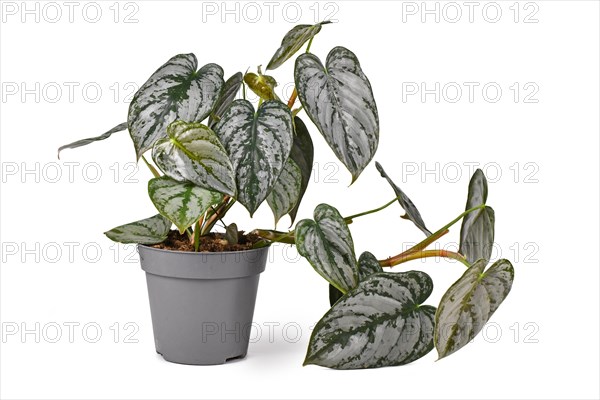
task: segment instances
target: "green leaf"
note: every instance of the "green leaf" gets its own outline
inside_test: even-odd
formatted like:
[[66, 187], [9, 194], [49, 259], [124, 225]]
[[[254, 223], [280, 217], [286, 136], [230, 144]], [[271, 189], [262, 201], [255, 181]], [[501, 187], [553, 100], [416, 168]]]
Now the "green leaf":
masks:
[[300, 192], [297, 203], [289, 213], [291, 220], [290, 227], [294, 223], [300, 204], [309, 183], [313, 165], [314, 151], [312, 139], [303, 121], [298, 117], [294, 117], [294, 139], [291, 152], [290, 157], [298, 166], [302, 174]]
[[[485, 259], [487, 263], [490, 259], [494, 241], [494, 231], [495, 215], [494, 210], [487, 206], [483, 208], [472, 212], [464, 216], [461, 228], [459, 252], [464, 255], [469, 263], [472, 263], [479, 259]], [[466, 210], [473, 208], [486, 203], [488, 194], [487, 181], [482, 171], [477, 169], [471, 179], [469, 185], [469, 189]]]
[[295, 70], [295, 82], [299, 98], [306, 112], [322, 134], [338, 158], [350, 171], [354, 182], [373, 157], [377, 149], [379, 136], [379, 124], [377, 108], [369, 81], [363, 72], [355, 55], [348, 48], [336, 47], [329, 52], [325, 68], [317, 56], [310, 54], [302, 54], [296, 59]]
[[216, 123], [220, 120], [223, 114], [235, 99], [243, 81], [243, 73], [238, 72], [231, 76], [224, 84], [221, 90], [221, 92], [215, 104], [212, 112], [209, 118], [208, 126], [212, 129]]
[[260, 66], [258, 70], [258, 75], [252, 72], [244, 74], [244, 81], [253, 92], [257, 95], [264, 100], [279, 100], [279, 97], [275, 93], [274, 89], [277, 85], [276, 80], [272, 77], [267, 75], [263, 75], [260, 71]]
[[399, 203], [406, 213], [402, 218], [408, 219], [414, 223], [426, 236], [430, 236], [432, 233], [427, 229], [419, 211], [411, 200], [391, 179], [384, 170], [382, 166], [377, 162], [375, 164], [378, 171], [384, 179], [385, 178], [393, 189], [395, 193], [398, 198]]
[[330, 306], [332, 306], [344, 296], [344, 293], [343, 293], [334, 286], [330, 284], [329, 285], [329, 298]]
[[283, 170], [291, 150], [293, 137], [291, 113], [286, 105], [278, 101], [269, 101], [262, 103], [257, 112], [249, 101], [243, 100], [235, 100], [214, 128], [225, 148], [233, 165], [238, 194], [237, 200], [249, 210], [251, 216], [269, 194]]
[[[358, 261], [358, 277], [359, 281], [363, 281], [373, 274], [376, 273], [383, 272], [383, 269], [379, 263], [376, 257], [370, 252], [366, 251], [361, 254]], [[340, 291], [330, 284], [329, 287], [329, 295], [330, 305], [334, 305], [344, 294]]]
[[189, 182], [178, 182], [168, 177], [152, 178], [148, 184], [148, 188], [149, 196], [159, 212], [166, 217], [176, 225], [181, 233], [184, 233], [187, 228], [191, 226], [208, 210], [210, 206], [219, 202], [224, 198], [222, 194], [204, 189]]
[[371, 275], [375, 273], [383, 272], [383, 269], [379, 263], [377, 259], [371, 252], [365, 251], [360, 255], [358, 262], [358, 272], [359, 280], [362, 281], [369, 277]]
[[166, 136], [169, 124], [177, 120], [188, 122], [201, 122], [211, 113], [223, 85], [223, 69], [215, 64], [207, 64], [197, 71], [198, 63], [194, 54], [180, 54], [172, 58], [157, 70], [135, 94], [129, 108], [128, 125], [138, 158], [153, 146], [156, 141]]
[[343, 218], [335, 208], [326, 204], [319, 204], [314, 211], [314, 220], [305, 219], [298, 222], [295, 229], [295, 240], [299, 254], [306, 258], [317, 272], [331, 284], [344, 293], [354, 288], [358, 281], [358, 270], [356, 258], [354, 252], [354, 246], [351, 234]]
[[125, 243], [152, 244], [162, 243], [167, 237], [171, 227], [171, 221], [159, 214], [152, 217], [124, 225], [119, 226], [104, 233], [108, 238], [116, 242]]
[[189, 181], [205, 189], [226, 194], [231, 196], [235, 196], [235, 185], [233, 169], [227, 153], [216, 134], [208, 127], [199, 123], [187, 123], [183, 121], [177, 121], [168, 126], [168, 137], [158, 141], [153, 149], [153, 158], [155, 162], [166, 175], [178, 181]]
[[301, 190], [302, 172], [296, 163], [289, 157], [281, 174], [267, 197], [267, 202], [273, 212], [276, 226], [281, 217], [290, 212], [298, 202]]
[[62, 150], [66, 149], [70, 149], [84, 146], [94, 142], [104, 140], [110, 137], [114, 133], [122, 131], [127, 129], [127, 122], [120, 124], [101, 135], [96, 137], [88, 138], [79, 140], [63, 146], [59, 147], [58, 152], [58, 157], [60, 160], [60, 154]]
[[440, 359], [457, 351], [471, 341], [483, 327], [510, 292], [514, 277], [514, 269], [508, 260], [502, 259], [496, 262], [484, 272], [487, 260], [481, 259], [476, 262], [464, 273], [462, 277], [451, 286], [442, 298], [436, 314], [435, 339], [435, 344]]
[[225, 238], [230, 245], [233, 245], [238, 244], [239, 240], [239, 233], [237, 225], [233, 223], [227, 226], [225, 234]]
[[435, 307], [421, 305], [429, 296], [433, 288], [433, 283], [428, 275], [419, 271], [410, 271], [403, 273], [376, 273], [359, 283], [358, 287], [350, 291], [331, 308], [316, 325], [311, 336], [304, 365], [313, 364], [336, 369], [352, 369], [381, 367], [407, 364], [424, 356], [433, 348], [433, 330]]
[[297, 52], [306, 42], [314, 37], [321, 30], [321, 26], [332, 22], [330, 21], [324, 21], [314, 25], [298, 25], [291, 29], [284, 37], [279, 48], [277, 50], [270, 61], [266, 69], [269, 70], [274, 70], [280, 66]]

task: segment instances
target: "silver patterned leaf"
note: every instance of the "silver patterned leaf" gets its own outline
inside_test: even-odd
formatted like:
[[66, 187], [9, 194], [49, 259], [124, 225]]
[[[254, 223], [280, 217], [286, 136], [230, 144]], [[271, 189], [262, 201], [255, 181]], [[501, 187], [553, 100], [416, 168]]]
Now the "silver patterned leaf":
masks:
[[263, 103], [256, 112], [250, 101], [238, 99], [234, 101], [214, 128], [227, 152], [232, 163], [238, 192], [237, 199], [252, 215], [269, 194], [283, 170], [290, 153], [293, 139], [292, 120], [289, 108], [284, 104], [278, 101], [268, 101]]
[[207, 64], [197, 71], [198, 63], [194, 54], [180, 54], [172, 58], [155, 72], [140, 88], [135, 94], [130, 104], [128, 118], [128, 125], [138, 158], [153, 146], [156, 141], [166, 136], [169, 124], [177, 120], [188, 122], [201, 122], [211, 113], [223, 85], [223, 69], [215, 64]]
[[[494, 210], [491, 207], [487, 206], [483, 208], [467, 214], [463, 219], [461, 228], [459, 252], [464, 255], [471, 264], [480, 258], [489, 261], [493, 249], [495, 216]], [[470, 180], [466, 210], [486, 203], [488, 194], [487, 181], [482, 171], [477, 169]]]
[[314, 220], [305, 219], [298, 222], [295, 229], [295, 241], [299, 254], [306, 258], [316, 271], [331, 284], [344, 293], [354, 288], [358, 282], [358, 268], [354, 250], [354, 246], [351, 234], [343, 218], [335, 208], [326, 204], [319, 204], [314, 211]]
[[375, 273], [383, 272], [383, 269], [379, 263], [378, 259], [371, 253], [365, 250], [360, 256], [358, 262], [358, 272], [359, 280], [362, 281], [369, 277], [371, 275]]
[[60, 160], [60, 154], [62, 150], [75, 148], [85, 146], [91, 143], [98, 141], [104, 140], [110, 137], [114, 133], [126, 130], [127, 128], [127, 122], [118, 125], [101, 135], [96, 137], [88, 138], [79, 140], [63, 146], [59, 147], [58, 152], [58, 157]]
[[208, 127], [199, 123], [189, 123], [182, 121], [177, 121], [168, 126], [168, 137], [158, 140], [153, 149], [153, 158], [155, 162], [166, 175], [178, 181], [189, 181], [205, 189], [233, 196], [235, 195], [235, 185], [233, 169], [227, 153], [216, 134]]
[[273, 212], [276, 226], [281, 217], [290, 212], [298, 202], [300, 194], [302, 181], [302, 173], [298, 165], [289, 157], [281, 174], [267, 197], [267, 202]]
[[509, 260], [501, 259], [496, 262], [484, 272], [487, 261], [482, 258], [473, 264], [463, 275], [460, 279], [451, 286], [441, 299], [436, 315], [435, 338], [435, 346], [441, 359], [455, 352], [467, 344], [476, 336], [507, 296], [511, 289], [514, 277], [514, 270]]
[[222, 194], [204, 189], [189, 182], [178, 182], [168, 177], [152, 178], [148, 184], [148, 191], [150, 198], [156, 207], [160, 214], [166, 217], [175, 224], [181, 233], [184, 233], [186, 229], [196, 223], [201, 216], [213, 205], [224, 199]]
[[379, 137], [379, 124], [377, 108], [369, 81], [363, 72], [356, 56], [349, 50], [343, 47], [334, 47], [327, 56], [326, 67], [314, 54], [302, 54], [296, 59], [295, 70], [295, 82], [299, 98], [306, 112], [322, 134], [338, 158], [350, 171], [353, 183], [373, 157], [377, 149]]
[[[378, 259], [371, 253], [365, 250], [360, 256], [358, 262], [358, 278], [360, 282], [366, 279], [370, 276], [375, 273], [383, 272], [383, 269], [379, 263]], [[329, 287], [329, 295], [330, 305], [333, 306], [344, 294], [340, 291], [330, 284]]]
[[314, 149], [312, 140], [305, 124], [297, 115], [294, 119], [294, 139], [290, 157], [299, 167], [302, 175], [300, 192], [298, 200], [295, 206], [289, 213], [291, 221], [291, 226], [294, 223], [301, 201], [308, 186], [313, 167]]
[[393, 189], [395, 193], [398, 198], [399, 203], [406, 213], [402, 218], [408, 219], [414, 223], [426, 236], [430, 236], [432, 233], [427, 229], [419, 211], [411, 200], [391, 179], [384, 170], [382, 166], [377, 162], [375, 164], [378, 171], [384, 179], [385, 178]]
[[284, 37], [280, 46], [275, 53], [267, 66], [266, 70], [274, 70], [280, 66], [297, 52], [307, 41], [311, 39], [320, 32], [322, 26], [332, 22], [330, 21], [324, 21], [314, 25], [298, 25], [291, 29]]
[[243, 81], [243, 73], [239, 72], [231, 76], [224, 84], [218, 99], [209, 118], [208, 126], [211, 128], [219, 121], [224, 113], [234, 100], [235, 100]]
[[163, 242], [167, 237], [172, 224], [168, 219], [161, 215], [159, 214], [152, 217], [116, 227], [104, 233], [108, 238], [116, 242], [123, 243], [154, 244]]
[[322, 318], [316, 325], [311, 336], [304, 365], [313, 364], [336, 369], [349, 369], [372, 368], [407, 364], [424, 356], [433, 349], [433, 336], [435, 307], [421, 304], [429, 297], [433, 288], [433, 283], [428, 275], [418, 270], [401, 273], [377, 273], [370, 276], [339, 300]]

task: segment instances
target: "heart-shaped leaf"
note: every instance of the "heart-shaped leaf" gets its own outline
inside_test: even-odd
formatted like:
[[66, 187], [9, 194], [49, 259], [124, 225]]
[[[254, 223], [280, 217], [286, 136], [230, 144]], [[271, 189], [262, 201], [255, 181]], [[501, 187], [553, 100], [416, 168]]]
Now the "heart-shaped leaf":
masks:
[[379, 128], [378, 112], [369, 81], [363, 72], [355, 55], [348, 48], [336, 47], [329, 52], [325, 68], [317, 56], [310, 54], [302, 54], [296, 59], [295, 70], [295, 82], [299, 98], [306, 112], [322, 134], [338, 158], [350, 171], [354, 182], [373, 157], [378, 146]]
[[435, 344], [440, 359], [457, 351], [471, 341], [483, 327], [510, 292], [514, 277], [514, 270], [509, 260], [501, 259], [496, 262], [484, 272], [487, 261], [482, 258], [473, 264], [463, 275], [460, 279], [451, 286], [442, 298], [436, 314], [435, 335]]
[[[376, 257], [370, 252], [366, 251], [361, 254], [358, 261], [358, 277], [359, 281], [363, 281], [370, 276], [375, 273], [383, 272], [383, 269], [379, 263]], [[329, 295], [330, 305], [334, 305], [344, 294], [340, 291], [330, 284], [329, 287]]]
[[358, 272], [359, 280], [362, 281], [369, 277], [371, 275], [375, 273], [383, 272], [383, 269], [377, 259], [371, 252], [365, 251], [360, 256], [358, 262]]
[[104, 140], [110, 137], [114, 133], [122, 131], [127, 129], [127, 122], [120, 124], [101, 135], [96, 137], [88, 138], [79, 140], [63, 146], [59, 147], [58, 152], [58, 157], [60, 160], [60, 152], [65, 149], [70, 149], [84, 146], [94, 142]]
[[224, 198], [222, 194], [204, 189], [189, 182], [179, 182], [174, 180], [169, 177], [152, 178], [149, 182], [148, 187], [149, 196], [159, 212], [166, 217], [176, 225], [181, 233], [184, 233], [187, 228], [191, 226], [208, 210], [210, 206], [219, 202]]
[[239, 240], [239, 233], [237, 225], [238, 224], [232, 223], [226, 227], [225, 238], [230, 245], [234, 245], [238, 244]]
[[314, 149], [311, 137], [303, 121], [298, 117], [294, 117], [294, 139], [291, 152], [290, 157], [298, 166], [302, 174], [300, 192], [297, 203], [289, 213], [291, 220], [291, 226], [294, 223], [300, 204], [308, 185], [312, 171], [314, 154]]
[[300, 194], [302, 178], [302, 172], [296, 163], [289, 157], [281, 174], [267, 197], [267, 202], [273, 212], [276, 226], [281, 217], [290, 212], [298, 202]]
[[221, 90], [221, 92], [215, 104], [212, 112], [209, 118], [208, 126], [211, 128], [219, 121], [224, 113], [235, 99], [243, 81], [243, 73], [239, 72], [231, 76], [224, 84]]
[[211, 113], [223, 85], [223, 69], [215, 64], [208, 64], [197, 70], [197, 60], [194, 54], [180, 54], [172, 58], [157, 70], [135, 94], [130, 104], [128, 118], [128, 125], [138, 158], [153, 146], [157, 140], [166, 136], [168, 125], [176, 120], [190, 122], [201, 122]]
[[319, 204], [314, 211], [314, 220], [305, 219], [296, 223], [295, 236], [296, 245], [299, 253], [308, 260], [315, 270], [325, 279], [339, 290], [345, 293], [355, 287], [358, 281], [357, 261], [354, 252], [354, 247], [351, 234], [343, 218], [335, 208], [326, 204]]
[[168, 126], [168, 137], [159, 140], [153, 148], [153, 158], [156, 163], [167, 176], [179, 181], [187, 180], [203, 188], [233, 196], [235, 195], [235, 186], [233, 169], [227, 153], [216, 134], [208, 127], [199, 123], [187, 123], [183, 121], [177, 121]]
[[314, 25], [298, 25], [291, 29], [284, 37], [279, 48], [277, 50], [270, 61], [266, 69], [271, 70], [276, 69], [297, 52], [306, 42], [314, 37], [321, 30], [321, 26], [332, 22], [330, 21], [324, 21]]
[[423, 220], [418, 210], [414, 204], [410, 199], [391, 179], [384, 170], [382, 166], [377, 162], [375, 164], [378, 171], [384, 179], [385, 178], [393, 189], [395, 193], [398, 198], [399, 203], [406, 213], [403, 217], [413, 222], [426, 236], [430, 236], [432, 233], [427, 229]]
[[433, 347], [433, 334], [435, 307], [425, 305], [421, 305], [429, 296], [433, 288], [433, 283], [428, 275], [418, 270], [402, 273], [377, 273], [370, 276], [339, 300], [323, 317], [316, 325], [310, 339], [307, 355], [303, 365], [314, 364], [337, 369], [352, 369], [382, 367], [407, 364], [427, 354]]
[[[472, 263], [479, 259], [485, 259], [487, 263], [490, 259], [494, 241], [494, 229], [495, 215], [494, 211], [491, 207], [485, 206], [484, 208], [471, 212], [464, 217], [461, 228], [459, 252], [464, 255], [469, 262]], [[477, 168], [470, 181], [466, 210], [473, 208], [486, 203], [488, 194], [487, 181], [482, 171]]]
[[171, 222], [170, 220], [159, 214], [152, 217], [124, 225], [119, 226], [104, 233], [108, 238], [116, 242], [123, 243], [154, 244], [163, 242], [167, 237], [171, 227]]
[[263, 75], [260, 71], [260, 66], [257, 74], [251, 72], [244, 74], [244, 81], [252, 91], [262, 99], [265, 100], [279, 100], [279, 97], [275, 93], [274, 89], [277, 85], [276, 80], [272, 77], [267, 75]]
[[264, 201], [282, 172], [291, 150], [293, 138], [292, 120], [290, 111], [286, 105], [278, 101], [266, 101], [255, 111], [251, 103], [245, 100], [235, 100], [214, 128], [225, 148], [233, 165], [238, 194], [237, 200], [253, 215], [260, 204]]

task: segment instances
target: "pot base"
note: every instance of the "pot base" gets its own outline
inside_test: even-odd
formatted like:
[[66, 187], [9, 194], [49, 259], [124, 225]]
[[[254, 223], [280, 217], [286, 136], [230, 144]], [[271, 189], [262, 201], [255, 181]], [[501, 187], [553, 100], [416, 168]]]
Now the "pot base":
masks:
[[225, 359], [224, 361], [220, 362], [212, 362], [204, 364], [205, 363], [199, 364], [201, 363], [184, 363], [172, 360], [170, 360], [158, 351], [156, 351], [157, 354], [161, 356], [164, 360], [169, 362], [184, 365], [194, 365], [201, 366], [220, 365], [231, 362], [234, 362], [239, 360], [243, 360], [247, 355], [247, 353], [234, 357]]

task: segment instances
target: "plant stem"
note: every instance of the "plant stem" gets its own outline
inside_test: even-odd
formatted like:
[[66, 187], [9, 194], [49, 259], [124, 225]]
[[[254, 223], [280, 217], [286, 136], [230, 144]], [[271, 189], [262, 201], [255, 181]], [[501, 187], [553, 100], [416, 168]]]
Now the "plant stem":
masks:
[[297, 94], [298, 94], [296, 89], [294, 86], [294, 89], [289, 99], [287, 104], [289, 109], [291, 110], [297, 98]]
[[314, 38], [314, 35], [309, 41], [306, 49], [306, 53], [310, 53], [310, 49]]
[[202, 235], [205, 235], [210, 232], [218, 220], [224, 217], [228, 210], [235, 204], [235, 200], [232, 199], [227, 195], [221, 203], [207, 219], [202, 229]]
[[352, 222], [353, 219], [359, 217], [377, 212], [382, 210], [386, 208], [392, 204], [400, 198], [400, 196], [398, 196], [382, 206], [374, 209], [363, 212], [346, 217], [344, 219], [348, 224]]
[[[265, 239], [269, 240], [273, 242], [281, 242], [291, 244], [295, 244], [295, 231], [283, 232], [276, 231], [272, 230], [265, 230], [257, 229], [252, 232]], [[384, 209], [395, 202], [399, 197], [393, 199], [384, 205], [378, 208], [349, 216], [344, 218], [345, 224], [351, 224], [355, 218], [373, 213], [380, 211]]]
[[143, 157], [141, 157], [146, 165], [150, 170], [152, 174], [153, 174], [155, 178], [159, 178], [161, 176], [159, 172], [157, 171], [155, 167], [148, 162], [144, 155], [141, 156]]
[[199, 251], [200, 242], [201, 224], [201, 220], [204, 218], [200, 218], [196, 223], [195, 225], [194, 232], [194, 247], [195, 253]]
[[243, 99], [246, 100], [246, 85], [242, 80], [242, 89]]
[[464, 256], [456, 252], [449, 251], [445, 250], [438, 249], [436, 250], [424, 250], [416, 251], [406, 254], [400, 254], [396, 256], [388, 258], [389, 259], [378, 261], [382, 267], [392, 267], [403, 263], [408, 261], [425, 258], [432, 257], [440, 257], [452, 259], [459, 261], [465, 265], [465, 266], [470, 267], [470, 265]]
[[423, 250], [429, 245], [449, 232], [449, 228], [469, 213], [476, 211], [485, 207], [485, 203], [465, 211], [453, 220], [425, 239], [411, 248], [397, 255], [384, 260], [380, 260], [380, 265], [390, 267], [408, 261], [421, 258], [430, 257], [442, 257], [455, 259], [470, 267], [470, 265], [463, 255], [453, 252], [442, 250]]
[[414, 246], [405, 251], [400, 255], [405, 255], [422, 250], [423, 250], [428, 246], [449, 232], [446, 228], [445, 230], [441, 230], [437, 231], [429, 236], [425, 239]]
[[256, 234], [262, 238], [270, 241], [274, 243], [279, 242], [290, 244], [295, 244], [295, 237], [294, 239], [295, 232], [293, 231], [286, 232], [282, 232], [271, 230], [265, 230], [257, 229], [252, 232]]
[[460, 215], [440, 229], [434, 235], [438, 233], [440, 231], [449, 229], [449, 228], [465, 216], [472, 212], [485, 208], [486, 207], [485, 203], [467, 210], [460, 214]]

